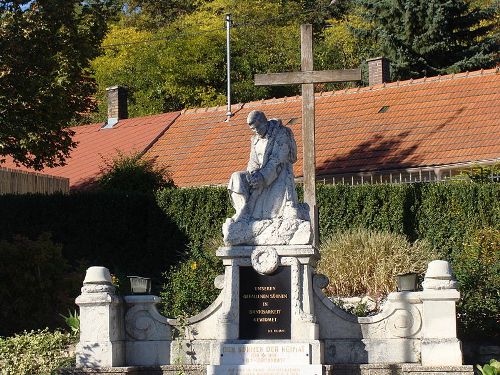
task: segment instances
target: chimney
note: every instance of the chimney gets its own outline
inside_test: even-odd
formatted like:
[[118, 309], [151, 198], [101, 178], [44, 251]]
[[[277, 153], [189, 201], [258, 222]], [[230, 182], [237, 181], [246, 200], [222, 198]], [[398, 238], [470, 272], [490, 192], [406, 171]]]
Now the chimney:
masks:
[[368, 65], [369, 79], [369, 85], [371, 86], [380, 84], [390, 82], [390, 65], [389, 60], [383, 57], [378, 57], [371, 59], [367, 60]]
[[128, 118], [127, 93], [128, 90], [127, 87], [121, 86], [114, 86], [106, 88], [107, 94], [108, 114], [108, 118], [107, 123], [103, 128], [112, 128], [120, 119], [124, 119]]

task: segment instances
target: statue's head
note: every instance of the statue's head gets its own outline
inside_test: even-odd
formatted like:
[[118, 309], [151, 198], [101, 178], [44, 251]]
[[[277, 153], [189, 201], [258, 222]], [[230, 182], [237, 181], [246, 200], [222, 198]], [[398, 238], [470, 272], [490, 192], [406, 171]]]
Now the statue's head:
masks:
[[247, 118], [247, 122], [251, 129], [253, 131], [261, 137], [263, 137], [266, 135], [268, 127], [268, 122], [264, 112], [256, 110], [250, 112]]

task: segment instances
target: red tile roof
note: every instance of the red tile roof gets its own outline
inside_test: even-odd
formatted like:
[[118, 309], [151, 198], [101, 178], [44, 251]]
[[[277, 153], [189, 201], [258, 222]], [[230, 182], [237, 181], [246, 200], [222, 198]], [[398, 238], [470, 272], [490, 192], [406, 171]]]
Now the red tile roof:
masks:
[[[384, 84], [376, 86], [324, 93], [316, 95], [316, 140], [317, 172], [318, 176], [451, 164], [500, 159], [500, 80], [498, 68], [482, 71]], [[298, 153], [302, 155], [301, 124], [301, 96], [262, 101], [233, 106], [234, 117], [225, 123], [226, 107], [184, 111], [147, 153], [146, 157], [153, 157], [172, 172], [175, 183], [179, 186], [225, 184], [233, 171], [244, 169], [248, 158], [251, 133], [246, 124], [246, 117], [251, 110], [258, 109], [263, 110], [269, 118], [281, 118], [294, 132], [299, 148]], [[296, 176], [302, 176], [301, 157], [294, 167]]]
[[[316, 95], [316, 139], [317, 173], [319, 177], [362, 172], [438, 166], [472, 162], [500, 160], [500, 78], [498, 68], [482, 71], [405, 81], [320, 94]], [[279, 118], [293, 130], [298, 144], [298, 153], [302, 156], [301, 117], [301, 96], [246, 103], [233, 106], [234, 116], [226, 123], [226, 107], [189, 110], [180, 113], [169, 113], [120, 121], [113, 129], [101, 129], [103, 123], [72, 128], [76, 131], [75, 141], [79, 142], [66, 166], [44, 169], [44, 173], [70, 178], [70, 187], [75, 188], [93, 180], [99, 173], [103, 158], [112, 158], [118, 150], [127, 153], [149, 149], [146, 155], [171, 170], [175, 184], [182, 187], [190, 186], [226, 184], [231, 173], [245, 168], [248, 159], [251, 133], [246, 124], [246, 117], [251, 110], [262, 109], [269, 118]], [[302, 174], [302, 162], [300, 157], [293, 170], [299, 178]], [[15, 167], [10, 161], [5, 167]]]
[[[103, 123], [73, 127], [75, 134], [74, 139], [79, 145], [72, 151], [65, 166], [44, 169], [41, 173], [70, 178], [70, 188], [81, 188], [94, 181], [100, 172], [100, 168], [104, 166], [103, 159], [109, 160], [116, 156], [119, 151], [128, 154], [135, 152], [144, 152], [163, 134], [178, 116], [178, 112], [121, 120], [111, 129], [103, 129]], [[10, 158], [3, 166], [18, 169], [28, 169], [17, 167]]]

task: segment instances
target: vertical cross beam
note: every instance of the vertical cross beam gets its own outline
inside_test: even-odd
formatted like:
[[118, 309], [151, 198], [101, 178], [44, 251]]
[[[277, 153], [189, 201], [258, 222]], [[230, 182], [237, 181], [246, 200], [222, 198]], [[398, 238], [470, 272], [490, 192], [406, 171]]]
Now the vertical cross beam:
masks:
[[[314, 87], [314, 83], [304, 83], [301, 85], [302, 93], [302, 128], [303, 150], [303, 173], [304, 195], [304, 202], [308, 204], [310, 208], [311, 224], [313, 235], [313, 245], [319, 246], [319, 219], [318, 210], [316, 202], [316, 189], [315, 182], [316, 166], [315, 143], [315, 108]], [[313, 51], [312, 28], [312, 24], [303, 24], [301, 27], [301, 72], [313, 71]]]
[[303, 148], [303, 169], [304, 191], [304, 201], [309, 205], [313, 238], [312, 243], [317, 247], [319, 243], [319, 219], [318, 210], [316, 202], [316, 188], [315, 184], [316, 170], [315, 139], [315, 106], [314, 83], [329, 82], [340, 82], [357, 81], [361, 79], [361, 69], [334, 70], [318, 71], [313, 71], [313, 55], [312, 24], [301, 25], [301, 72], [293, 72], [262, 74], [255, 74], [255, 85], [280, 85], [301, 84], [302, 94], [302, 126]]

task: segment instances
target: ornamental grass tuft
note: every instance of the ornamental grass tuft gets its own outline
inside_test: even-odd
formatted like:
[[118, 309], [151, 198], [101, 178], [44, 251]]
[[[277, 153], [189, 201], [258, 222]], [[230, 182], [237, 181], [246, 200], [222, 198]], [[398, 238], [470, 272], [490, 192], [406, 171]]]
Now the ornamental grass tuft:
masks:
[[396, 275], [409, 272], [415, 272], [421, 274], [426, 270], [428, 262], [438, 258], [429, 242], [423, 240], [410, 243], [404, 235], [370, 230], [362, 228], [357, 228], [336, 233], [322, 243], [320, 247], [321, 258], [318, 268], [318, 272], [324, 274], [329, 278], [330, 282], [325, 291], [328, 296], [337, 296], [342, 297], [368, 295], [376, 300], [396, 290]]

